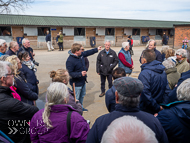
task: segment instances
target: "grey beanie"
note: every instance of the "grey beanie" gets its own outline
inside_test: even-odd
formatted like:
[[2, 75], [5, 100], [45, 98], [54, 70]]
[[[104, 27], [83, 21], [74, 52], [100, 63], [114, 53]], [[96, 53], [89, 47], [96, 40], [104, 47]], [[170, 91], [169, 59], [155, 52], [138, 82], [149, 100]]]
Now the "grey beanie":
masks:
[[142, 92], [144, 87], [141, 81], [135, 78], [129, 77], [122, 77], [117, 79], [115, 79], [113, 84], [118, 93], [123, 96], [128, 97], [138, 97], [141, 93]]

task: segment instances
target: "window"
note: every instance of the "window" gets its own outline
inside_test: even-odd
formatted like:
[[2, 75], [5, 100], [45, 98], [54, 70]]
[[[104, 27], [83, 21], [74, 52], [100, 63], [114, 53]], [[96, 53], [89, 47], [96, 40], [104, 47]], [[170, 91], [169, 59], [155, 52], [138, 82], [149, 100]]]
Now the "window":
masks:
[[163, 29], [156, 29], [156, 35], [161, 35], [162, 37], [163, 33]]
[[132, 31], [132, 35], [140, 35], [140, 29], [133, 29]]
[[105, 31], [105, 35], [110, 35], [114, 36], [114, 28], [106, 28]]
[[0, 36], [11, 36], [12, 35], [11, 32], [11, 27], [0, 27]]
[[50, 31], [50, 27], [38, 27], [38, 36], [46, 36], [47, 35], [47, 31], [51, 32]]
[[74, 36], [85, 36], [85, 28], [74, 28]]

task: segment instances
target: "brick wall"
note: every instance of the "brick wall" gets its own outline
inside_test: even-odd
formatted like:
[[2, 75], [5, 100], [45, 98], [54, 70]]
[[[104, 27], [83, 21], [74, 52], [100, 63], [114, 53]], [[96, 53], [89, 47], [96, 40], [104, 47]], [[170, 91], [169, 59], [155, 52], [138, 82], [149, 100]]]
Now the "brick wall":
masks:
[[175, 26], [175, 30], [174, 43], [174, 48], [181, 48], [182, 44], [183, 44], [182, 41], [185, 37], [189, 38], [187, 39], [190, 40], [190, 26]]

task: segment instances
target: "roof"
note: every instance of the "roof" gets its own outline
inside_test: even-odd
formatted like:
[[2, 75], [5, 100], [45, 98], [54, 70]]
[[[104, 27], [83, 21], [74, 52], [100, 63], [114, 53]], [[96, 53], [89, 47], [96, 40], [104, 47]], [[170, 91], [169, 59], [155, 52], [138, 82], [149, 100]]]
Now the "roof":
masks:
[[174, 24], [174, 26], [190, 26], [190, 23], [183, 23], [181, 24], [177, 23], [179, 24]]
[[91, 18], [71, 17], [66, 17], [46, 16], [41, 16], [21, 15], [14, 15], [4, 14], [0, 14], [0, 25], [8, 25], [15, 26], [13, 25], [20, 26], [61, 26], [88, 27], [127, 27], [156, 28], [173, 28], [173, 24], [190, 24], [190, 22], [172, 21], [166, 21], [146, 20], [141, 20], [121, 19], [116, 19], [96, 18]]

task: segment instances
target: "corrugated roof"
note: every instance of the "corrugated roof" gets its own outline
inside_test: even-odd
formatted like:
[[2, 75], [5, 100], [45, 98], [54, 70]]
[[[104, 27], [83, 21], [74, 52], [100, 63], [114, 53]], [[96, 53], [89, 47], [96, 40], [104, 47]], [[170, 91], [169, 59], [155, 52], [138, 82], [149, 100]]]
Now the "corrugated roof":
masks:
[[69, 17], [61, 17], [45, 16], [41, 16], [21, 15], [14, 15], [0, 14], [0, 25], [19, 25], [38, 26], [74, 26], [81, 27], [79, 26], [86, 27], [133, 27], [152, 28], [173, 28], [173, 25], [176, 24], [190, 24], [190, 22], [172, 21], [165, 21], [145, 20], [141, 20], [121, 19], [116, 19], [96, 18], [89, 18]]

